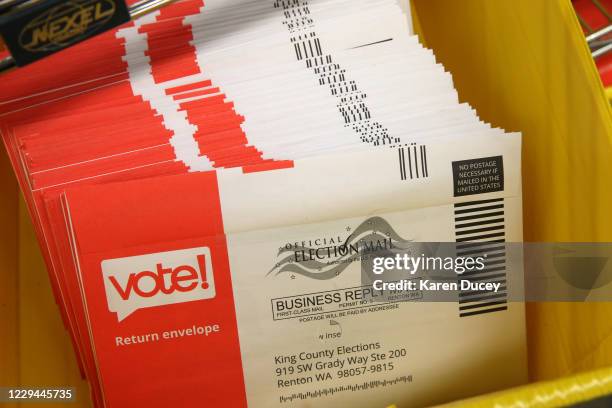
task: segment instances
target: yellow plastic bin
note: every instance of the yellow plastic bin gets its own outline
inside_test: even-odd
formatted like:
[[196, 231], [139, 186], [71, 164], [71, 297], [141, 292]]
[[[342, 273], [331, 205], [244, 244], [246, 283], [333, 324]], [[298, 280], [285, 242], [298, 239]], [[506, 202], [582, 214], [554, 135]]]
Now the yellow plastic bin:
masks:
[[[486, 408], [490, 407], [521, 408], [551, 408], [578, 404], [607, 396], [612, 393], [612, 367], [591, 372], [572, 376], [552, 381], [538, 383], [511, 390], [442, 405], [437, 408]], [[608, 405], [597, 405], [598, 407], [609, 406], [609, 402], [606, 401]]]
[[[462, 99], [476, 108], [482, 119], [509, 130], [523, 132], [524, 235], [526, 241], [559, 241], [612, 242], [612, 110], [570, 0], [413, 0], [415, 26], [425, 44], [434, 50], [438, 58], [452, 73]], [[558, 304], [529, 304], [528, 324], [530, 376], [532, 380], [548, 380], [583, 371], [612, 365], [612, 303]]]

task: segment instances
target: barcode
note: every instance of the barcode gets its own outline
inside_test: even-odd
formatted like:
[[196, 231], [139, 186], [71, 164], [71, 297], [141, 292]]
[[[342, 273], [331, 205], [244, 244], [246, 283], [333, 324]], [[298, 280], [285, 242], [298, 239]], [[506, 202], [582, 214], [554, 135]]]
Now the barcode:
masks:
[[300, 392], [285, 396], [280, 395], [279, 402], [282, 403], [291, 403], [297, 400], [315, 399], [317, 398], [331, 396], [338, 393], [347, 392], [353, 392], [389, 386], [406, 383], [412, 383], [413, 379], [412, 375], [402, 376], [389, 380], [375, 380], [369, 381], [359, 384], [332, 387], [313, 391]]
[[474, 282], [495, 283], [501, 283], [499, 291], [460, 291], [459, 296], [459, 311], [460, 317], [466, 317], [507, 310], [507, 288], [504, 215], [504, 198], [461, 203], [454, 206], [455, 230], [458, 257], [484, 257], [484, 269], [465, 272], [460, 278]]
[[[338, 100], [337, 107], [346, 127], [351, 128], [362, 142], [372, 144], [376, 146], [396, 144], [400, 142], [400, 138], [389, 134], [389, 130], [375, 119], [366, 103], [367, 95], [359, 87], [356, 81], [352, 79], [349, 72], [336, 62], [336, 58], [332, 54], [325, 52], [325, 44], [321, 42], [317, 30], [317, 25], [309, 7], [308, 0], [275, 0], [274, 7], [283, 11], [283, 24], [287, 28], [297, 61], [305, 62], [306, 67], [316, 75], [319, 85], [328, 88], [333, 96]], [[362, 45], [356, 47], [370, 46], [384, 43], [394, 40], [390, 38]]]
[[399, 167], [401, 180], [425, 178], [429, 177], [429, 174], [427, 160], [427, 150], [425, 145], [409, 144], [411, 145], [400, 147], [398, 149]]

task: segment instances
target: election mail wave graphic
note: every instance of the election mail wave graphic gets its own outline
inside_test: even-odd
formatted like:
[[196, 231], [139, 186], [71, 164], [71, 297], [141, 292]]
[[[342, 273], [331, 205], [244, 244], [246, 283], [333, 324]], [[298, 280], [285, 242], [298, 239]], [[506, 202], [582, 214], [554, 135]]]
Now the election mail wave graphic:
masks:
[[[329, 280], [338, 276], [353, 262], [360, 260], [365, 256], [375, 253], [376, 244], [382, 242], [391, 243], [388, 247], [378, 250], [392, 253], [405, 251], [412, 241], [402, 238], [385, 219], [378, 217], [372, 217], [367, 219], [354, 230], [341, 245], [337, 246], [338, 252], [343, 252], [338, 256], [331, 257], [325, 262], [312, 259], [298, 261], [296, 253], [303, 251], [307, 252], [311, 250], [315, 251], [318, 249], [304, 246], [294, 246], [290, 248], [284, 247], [279, 250], [278, 256], [287, 255], [280, 259], [267, 275], [277, 276], [282, 274], [291, 273], [317, 280]], [[357, 247], [358, 251], [350, 251], [351, 247]]]

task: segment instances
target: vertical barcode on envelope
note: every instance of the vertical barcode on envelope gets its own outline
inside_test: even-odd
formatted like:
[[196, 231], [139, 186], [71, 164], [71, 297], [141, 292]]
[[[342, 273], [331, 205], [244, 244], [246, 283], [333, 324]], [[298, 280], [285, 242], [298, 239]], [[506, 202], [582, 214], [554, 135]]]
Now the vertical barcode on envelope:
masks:
[[500, 288], [498, 292], [484, 290], [480, 291], [460, 291], [459, 296], [459, 311], [460, 317], [465, 317], [507, 310], [507, 288], [506, 265], [504, 211], [504, 198], [497, 199], [474, 201], [454, 205], [455, 231], [457, 246], [457, 257], [484, 257], [484, 269], [468, 271], [461, 275], [461, 279], [482, 283], [501, 283]]
[[427, 150], [425, 145], [411, 144], [407, 146], [398, 147], [398, 156], [401, 181], [402, 180], [425, 178], [429, 177], [427, 161]]

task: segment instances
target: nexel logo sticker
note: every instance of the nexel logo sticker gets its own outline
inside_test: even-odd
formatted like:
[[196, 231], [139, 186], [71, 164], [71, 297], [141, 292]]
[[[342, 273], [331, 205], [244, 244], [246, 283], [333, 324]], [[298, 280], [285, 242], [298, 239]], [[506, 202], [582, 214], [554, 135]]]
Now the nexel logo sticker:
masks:
[[102, 261], [101, 265], [109, 310], [116, 313], [119, 322], [138, 309], [205, 299], [215, 298], [215, 289], [210, 250], [207, 246], [196, 248], [106, 260]]
[[30, 52], [49, 51], [60, 49], [80, 39], [91, 35], [96, 32], [112, 18], [116, 10], [115, 2], [111, 0], [74, 0], [62, 3], [38, 16], [31, 21], [24, 27], [19, 36], [19, 42], [22, 48]]

